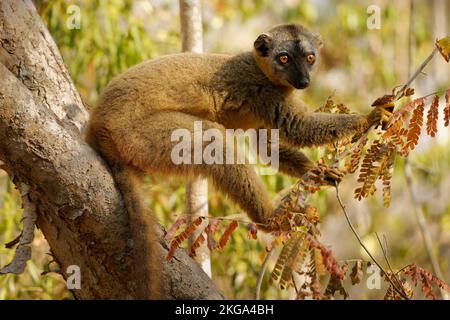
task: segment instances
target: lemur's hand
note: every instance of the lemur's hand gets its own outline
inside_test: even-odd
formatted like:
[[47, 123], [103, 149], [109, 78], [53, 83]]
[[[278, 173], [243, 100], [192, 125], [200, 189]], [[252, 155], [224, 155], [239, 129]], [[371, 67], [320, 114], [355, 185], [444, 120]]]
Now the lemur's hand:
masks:
[[375, 107], [367, 116], [368, 127], [370, 127], [375, 124], [379, 124], [381, 121], [383, 117], [383, 112], [384, 112], [382, 107]]
[[382, 106], [376, 106], [372, 111], [367, 117], [368, 125], [369, 128], [373, 125], [383, 124], [383, 129], [386, 123], [388, 123], [390, 118], [392, 114], [391, 111], [386, 108]]

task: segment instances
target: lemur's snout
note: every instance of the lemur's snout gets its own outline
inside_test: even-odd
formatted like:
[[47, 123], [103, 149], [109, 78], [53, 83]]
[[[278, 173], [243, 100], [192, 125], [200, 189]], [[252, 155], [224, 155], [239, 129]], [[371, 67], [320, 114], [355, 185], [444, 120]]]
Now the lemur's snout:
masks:
[[298, 89], [303, 89], [308, 87], [310, 82], [311, 81], [307, 78], [303, 78], [299, 81], [298, 85]]

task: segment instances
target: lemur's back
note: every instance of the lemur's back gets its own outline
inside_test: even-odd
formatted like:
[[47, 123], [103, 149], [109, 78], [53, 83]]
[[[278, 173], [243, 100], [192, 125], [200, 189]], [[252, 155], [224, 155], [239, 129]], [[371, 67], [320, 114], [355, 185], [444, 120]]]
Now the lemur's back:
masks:
[[183, 53], [164, 56], [141, 63], [129, 69], [113, 79], [103, 91], [95, 112], [96, 119], [108, 121], [107, 117], [115, 120], [119, 116], [129, 116], [135, 118], [144, 117], [150, 113], [162, 111], [181, 111], [189, 114], [204, 115], [212, 111], [208, 109], [211, 104], [209, 88], [214, 80], [216, 71], [233, 56], [217, 54], [205, 54]]

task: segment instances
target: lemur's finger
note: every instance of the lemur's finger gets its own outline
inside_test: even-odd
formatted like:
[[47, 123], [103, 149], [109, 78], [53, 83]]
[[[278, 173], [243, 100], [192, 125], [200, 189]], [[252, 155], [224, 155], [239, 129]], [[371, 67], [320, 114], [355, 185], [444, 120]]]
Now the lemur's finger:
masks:
[[329, 172], [328, 174], [327, 172], [327, 177], [332, 179], [335, 180], [341, 180], [343, 176], [344, 175], [334, 172]]
[[389, 111], [385, 109], [382, 109], [382, 119], [381, 117], [382, 129], [385, 130], [387, 129], [388, 122], [389, 123], [392, 116], [392, 112]]
[[382, 114], [382, 122], [389, 122], [390, 119], [392, 115], [392, 112], [389, 111], [385, 109], [383, 109]]

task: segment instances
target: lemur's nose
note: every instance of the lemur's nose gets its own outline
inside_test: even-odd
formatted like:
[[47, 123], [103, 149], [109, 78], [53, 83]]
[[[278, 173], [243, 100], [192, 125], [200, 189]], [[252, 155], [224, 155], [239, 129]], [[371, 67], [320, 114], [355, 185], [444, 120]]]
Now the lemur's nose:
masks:
[[310, 80], [306, 78], [302, 78], [304, 79], [301, 79], [299, 84], [300, 84], [301, 89], [305, 88], [309, 86]]

